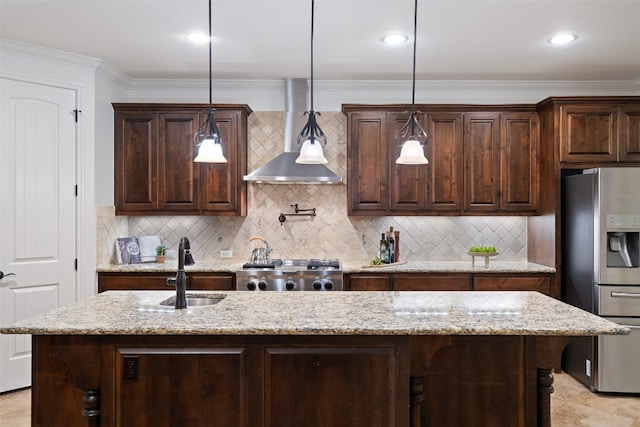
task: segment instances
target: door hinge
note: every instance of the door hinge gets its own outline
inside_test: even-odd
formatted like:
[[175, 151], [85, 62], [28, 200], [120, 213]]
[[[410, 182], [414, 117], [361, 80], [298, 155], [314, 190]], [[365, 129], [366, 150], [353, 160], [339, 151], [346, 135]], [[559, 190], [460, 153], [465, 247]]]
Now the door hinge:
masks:
[[77, 271], [78, 269], [78, 260], [76, 257], [74, 260], [74, 270]]
[[74, 187], [74, 191], [76, 198], [78, 195], [78, 185], [75, 185]]
[[76, 109], [74, 109], [73, 112], [74, 112], [75, 120], [76, 124], [78, 121], [78, 117], [80, 112], [81, 114], [82, 110]]

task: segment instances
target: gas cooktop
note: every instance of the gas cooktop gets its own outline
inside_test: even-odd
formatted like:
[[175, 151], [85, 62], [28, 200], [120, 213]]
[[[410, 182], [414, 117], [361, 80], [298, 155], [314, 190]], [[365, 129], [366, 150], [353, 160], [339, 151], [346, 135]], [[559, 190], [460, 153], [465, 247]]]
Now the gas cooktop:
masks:
[[273, 270], [278, 269], [292, 269], [321, 270], [340, 270], [340, 263], [338, 259], [273, 259], [269, 264], [261, 264], [249, 263], [243, 264], [243, 269], [269, 269]]
[[340, 263], [338, 259], [273, 259], [269, 264], [258, 264], [248, 263], [243, 265], [243, 269], [236, 272], [236, 289], [254, 291], [258, 290], [269, 291], [338, 291], [343, 290], [343, 274], [340, 268]]

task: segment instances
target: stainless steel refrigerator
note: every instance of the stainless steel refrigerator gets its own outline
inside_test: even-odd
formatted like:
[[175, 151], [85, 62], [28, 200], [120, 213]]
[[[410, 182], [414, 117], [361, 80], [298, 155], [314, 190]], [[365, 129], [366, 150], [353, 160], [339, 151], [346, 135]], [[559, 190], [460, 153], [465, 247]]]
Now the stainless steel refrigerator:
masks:
[[578, 174], [562, 177], [562, 255], [561, 264], [563, 301], [630, 328], [632, 334], [623, 336], [600, 336], [592, 338], [582, 338], [568, 346], [563, 357], [563, 369], [596, 392], [640, 393], [640, 168], [617, 167], [585, 170]]

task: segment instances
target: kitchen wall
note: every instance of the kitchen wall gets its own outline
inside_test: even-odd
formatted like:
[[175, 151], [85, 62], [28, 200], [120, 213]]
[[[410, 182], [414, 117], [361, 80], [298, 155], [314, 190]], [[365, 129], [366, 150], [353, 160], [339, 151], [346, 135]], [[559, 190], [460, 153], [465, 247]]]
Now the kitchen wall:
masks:
[[[220, 260], [220, 250], [232, 250], [234, 261], [246, 261], [251, 251], [259, 242], [249, 243], [249, 238], [256, 235], [264, 237], [274, 249], [272, 258], [336, 257], [345, 260], [369, 260], [376, 256], [381, 232], [392, 226], [400, 232], [400, 256], [406, 260], [454, 261], [470, 259], [465, 250], [476, 244], [494, 245], [500, 253], [500, 260], [518, 261], [527, 260], [526, 217], [349, 217], [346, 213], [346, 185], [278, 185], [253, 183], [248, 185], [247, 217], [155, 216], [115, 217], [113, 206], [99, 206], [97, 210], [97, 255], [99, 264], [111, 263], [114, 238], [127, 236], [158, 235], [167, 247], [176, 248], [181, 236], [188, 236], [196, 259]], [[248, 168], [250, 172], [283, 151], [283, 112], [256, 111], [248, 117]], [[318, 121], [330, 140], [325, 150], [329, 168], [346, 180], [346, 118], [341, 112], [323, 112]], [[280, 213], [294, 213], [291, 205], [297, 203], [300, 208], [316, 208], [317, 217], [289, 217], [282, 225], [278, 220]]]

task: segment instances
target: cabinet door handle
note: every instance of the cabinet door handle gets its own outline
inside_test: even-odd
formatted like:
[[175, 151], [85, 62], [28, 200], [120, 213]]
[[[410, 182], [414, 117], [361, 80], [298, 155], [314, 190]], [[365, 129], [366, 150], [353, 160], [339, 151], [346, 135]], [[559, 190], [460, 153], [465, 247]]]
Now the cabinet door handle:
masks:
[[0, 271], [0, 280], [4, 278], [4, 277], [11, 276], [15, 276], [15, 273], [7, 273], [5, 274], [4, 272]]
[[612, 291], [611, 293], [611, 297], [628, 298], [640, 298], [640, 293], [619, 292], [618, 292]]

